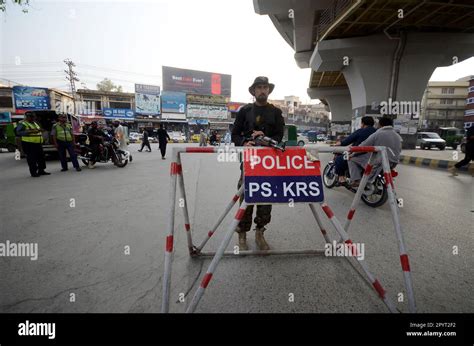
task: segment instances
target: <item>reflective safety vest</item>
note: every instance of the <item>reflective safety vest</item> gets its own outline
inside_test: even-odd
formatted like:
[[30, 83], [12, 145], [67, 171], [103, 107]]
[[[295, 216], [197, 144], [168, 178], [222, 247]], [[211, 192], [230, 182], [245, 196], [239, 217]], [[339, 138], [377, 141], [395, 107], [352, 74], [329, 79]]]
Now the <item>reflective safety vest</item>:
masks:
[[22, 121], [22, 123], [28, 131], [29, 130], [38, 130], [38, 134], [29, 134], [21, 137], [21, 140], [25, 142], [33, 143], [37, 143], [39, 144], [43, 143], [43, 139], [40, 127], [36, 122], [31, 123], [26, 121]]
[[57, 141], [58, 140], [65, 142], [71, 142], [72, 140], [72, 129], [70, 124], [65, 123], [65, 124], [64, 128], [59, 122], [54, 125], [55, 127]]

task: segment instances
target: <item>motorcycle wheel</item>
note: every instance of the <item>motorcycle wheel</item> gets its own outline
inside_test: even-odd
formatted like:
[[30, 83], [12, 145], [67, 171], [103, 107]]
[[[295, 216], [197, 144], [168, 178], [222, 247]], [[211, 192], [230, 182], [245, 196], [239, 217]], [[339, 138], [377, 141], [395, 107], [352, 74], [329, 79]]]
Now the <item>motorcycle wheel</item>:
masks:
[[119, 150], [115, 152], [116, 156], [116, 160], [114, 163], [117, 167], [122, 168], [126, 166], [128, 162], [128, 161], [125, 157], [124, 153], [121, 151]]
[[374, 182], [374, 191], [372, 194], [368, 195], [362, 194], [361, 198], [364, 203], [369, 206], [374, 208], [378, 207], [382, 205], [387, 201], [388, 195], [383, 179], [379, 177], [377, 177]]
[[335, 167], [334, 163], [328, 163], [324, 169], [323, 174], [323, 183], [327, 188], [331, 188], [335, 186], [336, 183], [338, 178], [336, 174], [335, 173]]

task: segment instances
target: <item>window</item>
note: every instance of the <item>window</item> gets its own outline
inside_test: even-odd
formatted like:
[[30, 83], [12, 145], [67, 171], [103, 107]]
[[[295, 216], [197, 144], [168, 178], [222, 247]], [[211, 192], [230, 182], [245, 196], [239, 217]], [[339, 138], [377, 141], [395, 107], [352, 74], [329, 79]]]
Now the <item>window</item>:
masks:
[[9, 91], [0, 91], [0, 107], [7, 108], [13, 108], [13, 104], [12, 93]]
[[440, 104], [446, 104], [450, 105], [453, 104], [453, 100], [451, 99], [440, 99]]
[[131, 105], [130, 103], [118, 102], [110, 102], [110, 108], [127, 109], [131, 109]]
[[452, 88], [448, 88], [448, 94], [454, 94], [454, 87], [450, 87]]
[[442, 88], [442, 94], [447, 94], [447, 89], [449, 88]]
[[472, 98], [468, 98], [466, 103], [469, 104], [473, 104], [474, 102], [474, 97], [470, 97]]

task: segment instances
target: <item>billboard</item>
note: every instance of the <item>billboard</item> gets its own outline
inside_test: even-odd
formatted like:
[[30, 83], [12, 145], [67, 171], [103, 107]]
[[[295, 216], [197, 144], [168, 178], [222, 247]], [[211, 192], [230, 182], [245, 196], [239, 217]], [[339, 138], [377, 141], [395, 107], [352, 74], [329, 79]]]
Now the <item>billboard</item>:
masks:
[[186, 94], [181, 92], [163, 91], [161, 99], [162, 104], [161, 109], [162, 107], [162, 112], [175, 113], [185, 113], [186, 107]]
[[210, 105], [203, 105], [189, 104], [187, 108], [187, 113], [188, 117], [193, 118], [200, 118], [227, 119], [228, 110], [226, 106]]
[[135, 110], [137, 114], [150, 115], [158, 115], [161, 113], [160, 94], [160, 87], [151, 85], [135, 84]]
[[29, 110], [48, 110], [51, 108], [50, 104], [50, 100], [47, 88], [42, 88], [19, 86], [14, 86], [13, 91], [15, 103], [15, 107], [18, 113], [24, 113]]
[[134, 120], [134, 112], [132, 109], [128, 109], [108, 108], [104, 108], [102, 113], [104, 118], [109, 119], [127, 119]]
[[167, 91], [177, 91], [192, 94], [214, 95], [231, 96], [231, 75], [184, 69], [162, 66], [163, 85], [163, 89]]

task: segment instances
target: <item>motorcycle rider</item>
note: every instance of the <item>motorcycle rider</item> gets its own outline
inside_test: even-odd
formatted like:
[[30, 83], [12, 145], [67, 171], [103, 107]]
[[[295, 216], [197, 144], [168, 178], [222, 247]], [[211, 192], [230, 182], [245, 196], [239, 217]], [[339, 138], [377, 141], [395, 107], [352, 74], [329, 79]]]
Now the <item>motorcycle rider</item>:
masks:
[[[391, 169], [393, 168], [398, 164], [400, 155], [402, 148], [402, 142], [403, 140], [393, 127], [393, 119], [384, 116], [379, 119], [379, 129], [359, 145], [362, 146], [383, 146], [387, 147], [387, 154]], [[350, 172], [351, 182], [352, 182], [351, 186], [355, 188], [359, 186], [360, 180], [362, 176], [362, 171], [368, 162], [371, 153], [364, 153], [364, 154], [351, 157], [348, 162]], [[374, 166], [380, 165], [382, 161], [380, 153], [377, 153], [374, 161]]]
[[[352, 146], [357, 146], [364, 141], [377, 130], [373, 127], [375, 123], [373, 117], [369, 116], [364, 116], [361, 120], [361, 128], [357, 130], [349, 136], [343, 140], [335, 143], [335, 146], [348, 146], [352, 144]], [[335, 160], [335, 171], [338, 176], [339, 182], [341, 184], [345, 183], [345, 172], [348, 168], [348, 164], [343, 155], [338, 155]]]
[[103, 144], [104, 140], [104, 135], [102, 131], [98, 128], [98, 124], [96, 120], [91, 123], [91, 126], [88, 131], [88, 134], [90, 146], [92, 153], [91, 161], [89, 161], [88, 168], [92, 169], [95, 168], [94, 163], [99, 160], [100, 154], [100, 145]]

